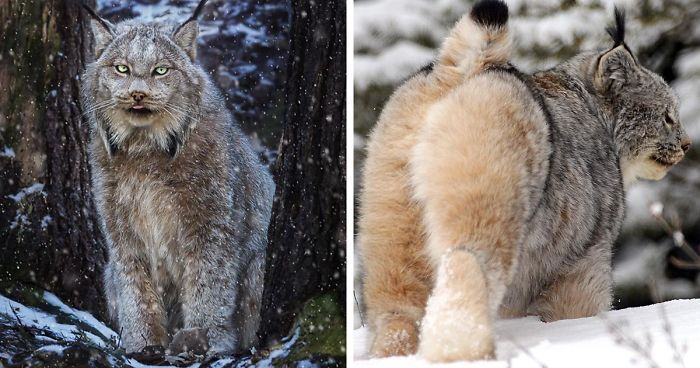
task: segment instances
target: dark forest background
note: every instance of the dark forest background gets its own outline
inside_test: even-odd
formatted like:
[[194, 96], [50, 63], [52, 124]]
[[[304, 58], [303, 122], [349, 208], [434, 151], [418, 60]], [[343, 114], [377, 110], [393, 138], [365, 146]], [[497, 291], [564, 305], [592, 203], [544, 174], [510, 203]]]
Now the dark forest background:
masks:
[[[318, 2], [302, 0], [236, 1], [210, 0], [206, 6], [200, 24], [199, 59], [224, 94], [234, 118], [252, 138], [263, 161], [269, 164], [277, 185], [269, 236], [262, 325], [259, 332], [263, 342], [251, 356], [236, 359], [279, 359], [279, 365], [304, 360], [324, 366], [344, 365], [345, 344], [345, 1]], [[75, 318], [46, 305], [46, 289], [68, 304], [106, 320], [100, 274], [107, 254], [92, 200], [86, 145], [90, 135], [79, 101], [79, 73], [92, 59], [88, 18], [76, 0], [0, 1], [0, 296], [47, 313], [57, 313], [55, 318], [65, 323]], [[62, 339], [49, 330], [32, 327], [19, 318], [20, 306], [0, 311], [0, 364], [48, 364], [52, 366], [80, 366], [97, 354], [106, 362], [128, 366], [132, 357], [152, 364], [173, 363], [157, 350], [130, 357], [120, 352], [116, 340], [98, 348], [80, 339]], [[132, 18], [185, 20], [197, 4], [197, 0], [115, 1], [86, 2], [111, 22]], [[71, 354], [40, 354], [43, 336], [53, 336]]]

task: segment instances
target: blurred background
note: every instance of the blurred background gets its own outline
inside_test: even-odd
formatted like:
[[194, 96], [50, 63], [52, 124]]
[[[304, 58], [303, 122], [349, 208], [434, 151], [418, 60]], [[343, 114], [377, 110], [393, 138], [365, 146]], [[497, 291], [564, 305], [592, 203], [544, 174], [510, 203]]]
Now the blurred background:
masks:
[[[695, 143], [685, 159], [660, 182], [638, 182], [627, 190], [627, 217], [620, 236], [614, 249], [615, 308], [639, 306], [672, 299], [700, 297], [699, 262], [696, 252], [700, 241], [700, 76], [700, 0], [645, 0], [641, 1], [609, 0], [544, 0], [540, 1], [506, 0], [510, 10], [509, 24], [515, 47], [514, 64], [523, 71], [528, 73], [554, 66], [582, 51], [608, 48], [612, 44], [604, 29], [612, 22], [613, 7], [617, 5], [627, 11], [627, 42], [643, 65], [661, 75], [679, 95], [681, 102], [681, 121]], [[355, 194], [359, 188], [366, 139], [391, 92], [404, 80], [435, 58], [439, 45], [453, 24], [471, 8], [473, 1], [457, 0], [360, 0], [355, 2], [354, 19], [354, 112]], [[355, 268], [356, 285], [360, 284], [359, 267]], [[361, 322], [356, 314], [356, 326]]]

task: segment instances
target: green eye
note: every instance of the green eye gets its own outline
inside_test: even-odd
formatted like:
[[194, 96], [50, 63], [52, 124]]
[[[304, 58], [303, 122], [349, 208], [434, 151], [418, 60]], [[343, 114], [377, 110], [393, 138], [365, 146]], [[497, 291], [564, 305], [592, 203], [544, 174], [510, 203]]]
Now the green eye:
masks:
[[168, 71], [169, 69], [166, 67], [160, 66], [162, 67], [157, 67], [154, 69], [154, 73], [157, 75], [165, 75]]
[[129, 68], [125, 65], [116, 65], [115, 67], [118, 72], [124, 74], [129, 72]]

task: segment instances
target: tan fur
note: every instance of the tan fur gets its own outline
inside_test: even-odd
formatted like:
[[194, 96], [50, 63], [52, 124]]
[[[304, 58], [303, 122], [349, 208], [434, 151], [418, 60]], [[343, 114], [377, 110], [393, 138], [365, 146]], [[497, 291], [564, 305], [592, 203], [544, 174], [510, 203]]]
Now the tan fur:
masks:
[[426, 308], [426, 316], [422, 323], [419, 354], [433, 361], [447, 362], [466, 359], [475, 360], [491, 358], [495, 357], [489, 306], [485, 303], [479, 303], [489, 299], [487, 292], [487, 280], [479, 262], [470, 252], [463, 249], [456, 249], [445, 254], [439, 267], [436, 283]]
[[[484, 49], [493, 39], [508, 40], [508, 35], [502, 30], [484, 31], [472, 25], [470, 19], [461, 20], [444, 44], [434, 71], [428, 75], [418, 74], [399, 88], [386, 105], [370, 138], [368, 154], [363, 173], [363, 186], [360, 201], [359, 244], [362, 248], [362, 261], [365, 269], [364, 288], [367, 315], [376, 336], [370, 352], [375, 356], [415, 353], [419, 322], [423, 317], [435, 270], [426, 254], [422, 210], [412, 187], [410, 166], [414, 156], [413, 150], [421, 137], [421, 129], [431, 107], [482, 66], [507, 60], [507, 48], [480, 53], [476, 52], [464, 56], [464, 50], [468, 48]], [[471, 58], [472, 64], [460, 63], [466, 57]]]
[[[510, 283], [517, 259], [516, 246], [522, 242], [526, 220], [532, 212], [528, 188], [541, 187], [543, 182], [533, 182], [529, 173], [542, 170], [547, 163], [549, 152], [546, 147], [548, 129], [542, 112], [529, 97], [529, 92], [511, 76], [482, 75], [469, 79], [430, 109], [411, 161], [413, 192], [423, 207], [424, 228], [431, 229], [425, 247], [433, 266], [441, 272], [438, 263], [441, 257], [456, 248], [464, 248], [473, 253], [479, 261], [454, 263], [455, 274], [471, 275], [472, 282], [484, 279], [486, 290], [472, 291], [483, 294], [481, 298], [466, 298], [457, 309], [433, 299], [456, 294], [454, 290], [468, 290], [471, 286], [459, 277], [446, 278], [443, 284], [438, 281], [428, 304], [444, 304], [443, 308], [428, 309], [425, 320], [473, 320], [474, 330], [484, 332], [470, 337], [461, 347], [459, 340], [448, 345], [443, 344], [441, 338], [421, 339], [421, 350], [424, 357], [437, 361], [483, 358], [494, 355], [489, 318], [495, 318], [506, 286]], [[490, 315], [479, 319], [485, 310]], [[424, 343], [436, 348], [423, 348]], [[496, 105], [490, 101], [503, 101]]]
[[[363, 267], [366, 312], [374, 338], [369, 352], [376, 357], [417, 352], [426, 360], [443, 362], [494, 357], [493, 321], [500, 316], [540, 315], [544, 321], [590, 316], [610, 308], [611, 300], [610, 254], [624, 217], [624, 185], [628, 177], [658, 178], [682, 158], [690, 143], [677, 122], [675, 99], [659, 77], [639, 68], [625, 47], [617, 46], [601, 55], [587, 52], [557, 67], [531, 76], [521, 73], [508, 62], [509, 40], [505, 26], [507, 8], [501, 1], [477, 2], [470, 16], [461, 19], [445, 41], [433, 69], [424, 69], [398, 88], [385, 107], [369, 141], [360, 199], [359, 242]], [[633, 81], [641, 77], [653, 88], [650, 94]], [[630, 109], [619, 107], [621, 97]], [[639, 94], [646, 103], [634, 100]]]

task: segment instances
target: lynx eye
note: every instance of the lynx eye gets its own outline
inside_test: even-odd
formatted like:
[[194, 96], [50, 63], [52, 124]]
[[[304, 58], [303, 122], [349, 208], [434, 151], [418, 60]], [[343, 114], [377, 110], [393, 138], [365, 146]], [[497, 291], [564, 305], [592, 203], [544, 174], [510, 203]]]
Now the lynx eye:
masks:
[[156, 67], [154, 70], [154, 74], [157, 75], [161, 75], [161, 76], [166, 74], [169, 70], [167, 67], [160, 66], [162, 67]]
[[125, 65], [116, 65], [115, 68], [119, 73], [125, 74], [129, 72], [129, 68]]

